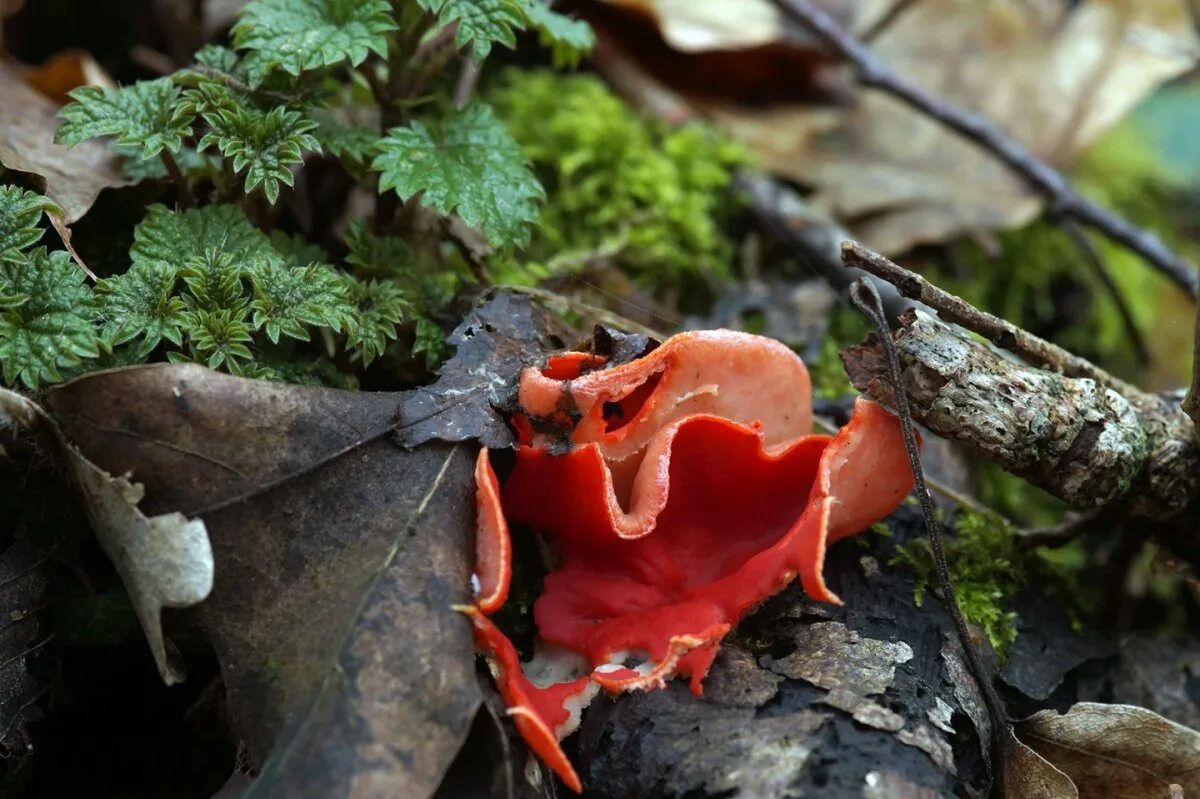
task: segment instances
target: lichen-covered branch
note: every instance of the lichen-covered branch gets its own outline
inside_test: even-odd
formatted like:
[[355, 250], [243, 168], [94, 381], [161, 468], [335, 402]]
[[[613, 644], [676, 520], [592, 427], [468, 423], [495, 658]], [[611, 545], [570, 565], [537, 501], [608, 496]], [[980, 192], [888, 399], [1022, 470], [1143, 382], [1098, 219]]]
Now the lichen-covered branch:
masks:
[[[1188, 505], [1200, 476], [1200, 450], [1191, 431], [1191, 421], [1176, 406], [1143, 393], [1135, 402], [1089, 378], [1074, 378], [1009, 361], [987, 347], [957, 334], [951, 327], [924, 313], [912, 311], [902, 315], [900, 328], [893, 333], [914, 418], [934, 433], [966, 445], [1078, 508], [1093, 508], [1117, 502], [1128, 505], [1132, 512], [1157, 518], [1176, 517]], [[873, 337], [863, 344], [843, 351], [843, 361], [854, 386], [881, 403], [892, 405], [894, 400], [886, 359], [878, 340]]]

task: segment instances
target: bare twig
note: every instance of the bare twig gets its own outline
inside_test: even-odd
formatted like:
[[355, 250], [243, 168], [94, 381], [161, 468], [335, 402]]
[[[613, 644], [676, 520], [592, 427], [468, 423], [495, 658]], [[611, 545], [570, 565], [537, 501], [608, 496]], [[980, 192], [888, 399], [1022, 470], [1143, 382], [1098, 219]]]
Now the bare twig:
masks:
[[917, 4], [921, 0], [895, 0], [889, 8], [862, 34], [861, 39], [865, 44], [873, 41], [880, 35], [894, 25], [898, 18]]
[[1040, 367], [1049, 367], [1068, 376], [1089, 378], [1131, 399], [1143, 395], [1139, 389], [1114, 377], [1090, 362], [1034, 335], [1000, 318], [977, 309], [961, 298], [935, 286], [920, 276], [903, 268], [886, 258], [852, 241], [845, 241], [841, 247], [846, 265], [860, 268], [895, 286], [904, 297], [917, 300], [934, 309], [944, 319], [985, 337], [998, 347], [1012, 351], [1033, 365]]
[[1048, 165], [986, 118], [939, 99], [888, 68], [874, 53], [810, 0], [775, 0], [776, 4], [789, 16], [807, 28], [831, 49], [852, 65], [858, 79], [863, 85], [881, 90], [955, 131], [1001, 160], [1047, 200], [1050, 212], [1055, 216], [1072, 218], [1081, 224], [1095, 229], [1134, 252], [1181, 287], [1195, 295], [1197, 288], [1196, 267], [1172, 251], [1153, 233], [1083, 197], [1063, 175]]
[[895, 408], [900, 421], [904, 442], [922, 511], [944, 603], [953, 623], [969, 667], [991, 716], [991, 747], [994, 778], [998, 784], [994, 793], [1003, 797], [1004, 755], [1010, 733], [1007, 712], [994, 687], [958, 603], [945, 556], [940, 525], [936, 519], [934, 505], [923, 471], [920, 452], [904, 385], [899, 357], [893, 344], [880, 295], [869, 280], [859, 279], [851, 288], [850, 295], [853, 302], [874, 325], [886, 355], [892, 384]]
[[453, 100], [456, 108], [463, 108], [470, 100], [481, 75], [481, 65], [470, 57], [465, 57], [454, 91]]
[[1150, 362], [1151, 356], [1144, 337], [1120, 288], [1116, 283], [1102, 257], [1087, 235], [1076, 222], [1069, 218], [1061, 220], [1060, 226], [1083, 255], [1085, 263], [1089, 266], [1112, 300], [1121, 319], [1127, 337], [1139, 362], [1144, 365]]

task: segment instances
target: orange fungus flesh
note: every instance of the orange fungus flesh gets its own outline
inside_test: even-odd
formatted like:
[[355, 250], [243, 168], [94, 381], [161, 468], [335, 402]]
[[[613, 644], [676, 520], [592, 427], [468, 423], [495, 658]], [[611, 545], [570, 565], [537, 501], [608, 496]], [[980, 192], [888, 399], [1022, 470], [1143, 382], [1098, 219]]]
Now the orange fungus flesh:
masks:
[[[515, 467], [500, 490], [485, 451], [478, 462], [477, 606], [471, 610], [478, 647], [487, 655], [518, 729], [534, 751], [575, 791], [580, 781], [556, 742], [575, 728], [588, 681], [611, 692], [660, 687], [674, 675], [686, 676], [697, 695], [723, 637], [746, 613], [797, 578], [818, 601], [841, 602], [825, 585], [822, 572], [827, 544], [860, 531], [894, 510], [913, 487], [897, 419], [878, 405], [859, 398], [849, 423], [834, 436], [812, 435], [811, 390], [805, 365], [784, 345], [763, 337], [727, 331], [680, 333], [640, 359], [607, 368], [603, 359], [580, 353], [553, 357], [545, 369], [525, 369], [519, 387], [520, 440]], [[558, 558], [533, 609], [540, 643], [580, 659], [582, 675], [539, 688], [525, 678], [514, 647], [486, 617], [504, 604], [511, 572], [508, 522], [526, 524], [546, 537]]]

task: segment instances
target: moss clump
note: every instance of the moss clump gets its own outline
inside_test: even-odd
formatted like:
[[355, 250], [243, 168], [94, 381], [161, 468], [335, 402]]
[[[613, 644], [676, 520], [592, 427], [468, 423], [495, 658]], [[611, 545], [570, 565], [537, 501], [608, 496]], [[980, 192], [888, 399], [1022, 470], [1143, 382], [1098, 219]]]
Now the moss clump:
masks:
[[[981, 629], [1002, 661], [1017, 635], [1017, 614], [1009, 607], [1009, 601], [1026, 582], [1035, 578], [1074, 616], [1085, 604], [1076, 578], [1085, 560], [1072, 544], [1056, 549], [1041, 548], [1031, 549], [1021, 546], [1011, 525], [1002, 516], [963, 509], [955, 515], [953, 527], [955, 535], [944, 539], [947, 564], [961, 610], [968, 621]], [[890, 564], [912, 567], [917, 578], [913, 599], [920, 607], [930, 586], [937, 582], [932, 554], [927, 540], [922, 538], [898, 547]]]
[[545, 71], [507, 70], [490, 89], [487, 96], [532, 163], [548, 194], [539, 228], [518, 269], [515, 263], [498, 270], [500, 277], [514, 282], [542, 278], [582, 267], [598, 252], [627, 271], [642, 286], [656, 292], [698, 276], [727, 276], [734, 249], [723, 229], [740, 206], [730, 193], [734, 169], [745, 160], [742, 149], [697, 124], [676, 128], [635, 114], [596, 77], [585, 75], [560, 75]]

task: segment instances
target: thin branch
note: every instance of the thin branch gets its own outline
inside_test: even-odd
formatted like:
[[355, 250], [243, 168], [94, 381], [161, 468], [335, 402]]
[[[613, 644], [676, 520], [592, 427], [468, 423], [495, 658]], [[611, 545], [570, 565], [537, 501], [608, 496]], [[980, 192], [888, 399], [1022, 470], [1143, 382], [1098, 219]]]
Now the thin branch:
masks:
[[790, 17], [806, 27], [831, 49], [852, 65], [858, 79], [863, 85], [881, 90], [955, 131], [1001, 160], [1047, 200], [1051, 214], [1073, 219], [1100, 232], [1134, 252], [1193, 296], [1197, 290], [1196, 267], [1172, 251], [1153, 233], [1083, 197], [1061, 173], [1040, 160], [1024, 146], [1003, 132], [987, 118], [941, 100], [888, 68], [874, 53], [810, 0], [775, 0], [776, 4]]
[[998, 317], [979, 310], [961, 298], [935, 286], [919, 275], [903, 268], [881, 255], [851, 241], [842, 244], [843, 255], [846, 265], [862, 269], [896, 287], [903, 296], [919, 301], [932, 308], [944, 319], [985, 337], [998, 347], [1014, 352], [1034, 366], [1051, 368], [1067, 376], [1090, 378], [1132, 400], [1144, 394], [1139, 389], [1109, 374], [1097, 366]]
[[994, 794], [1004, 796], [1004, 755], [1009, 735], [1007, 712], [994, 687], [958, 603], [945, 555], [940, 525], [936, 520], [934, 504], [924, 475], [919, 447], [903, 381], [900, 361], [892, 340], [881, 298], [871, 281], [860, 278], [851, 288], [850, 295], [853, 302], [875, 327], [887, 358], [896, 411], [900, 421], [905, 447], [921, 507], [943, 599], [956, 631], [970, 670], [978, 686], [991, 718], [991, 747], [994, 778], [998, 784]]
[[1150, 362], [1151, 356], [1143, 334], [1122, 291], [1115, 281], [1102, 256], [1086, 234], [1073, 219], [1064, 219], [1059, 223], [1062, 229], [1083, 255], [1085, 264], [1090, 268], [1105, 289], [1116, 308], [1128, 339], [1140, 364], [1145, 365]]
[[161, 149], [160, 158], [169, 176], [177, 187], [180, 204], [185, 208], [193, 208], [196, 204], [196, 199], [187, 180], [173, 155], [167, 149]]
[[916, 5], [921, 0], [896, 0], [892, 4], [869, 29], [862, 34], [861, 39], [864, 43], [870, 43], [895, 24], [899, 17]]
[[453, 96], [454, 106], [460, 109], [467, 105], [473, 94], [481, 74], [481, 65], [469, 56], [464, 59], [456, 84]]

